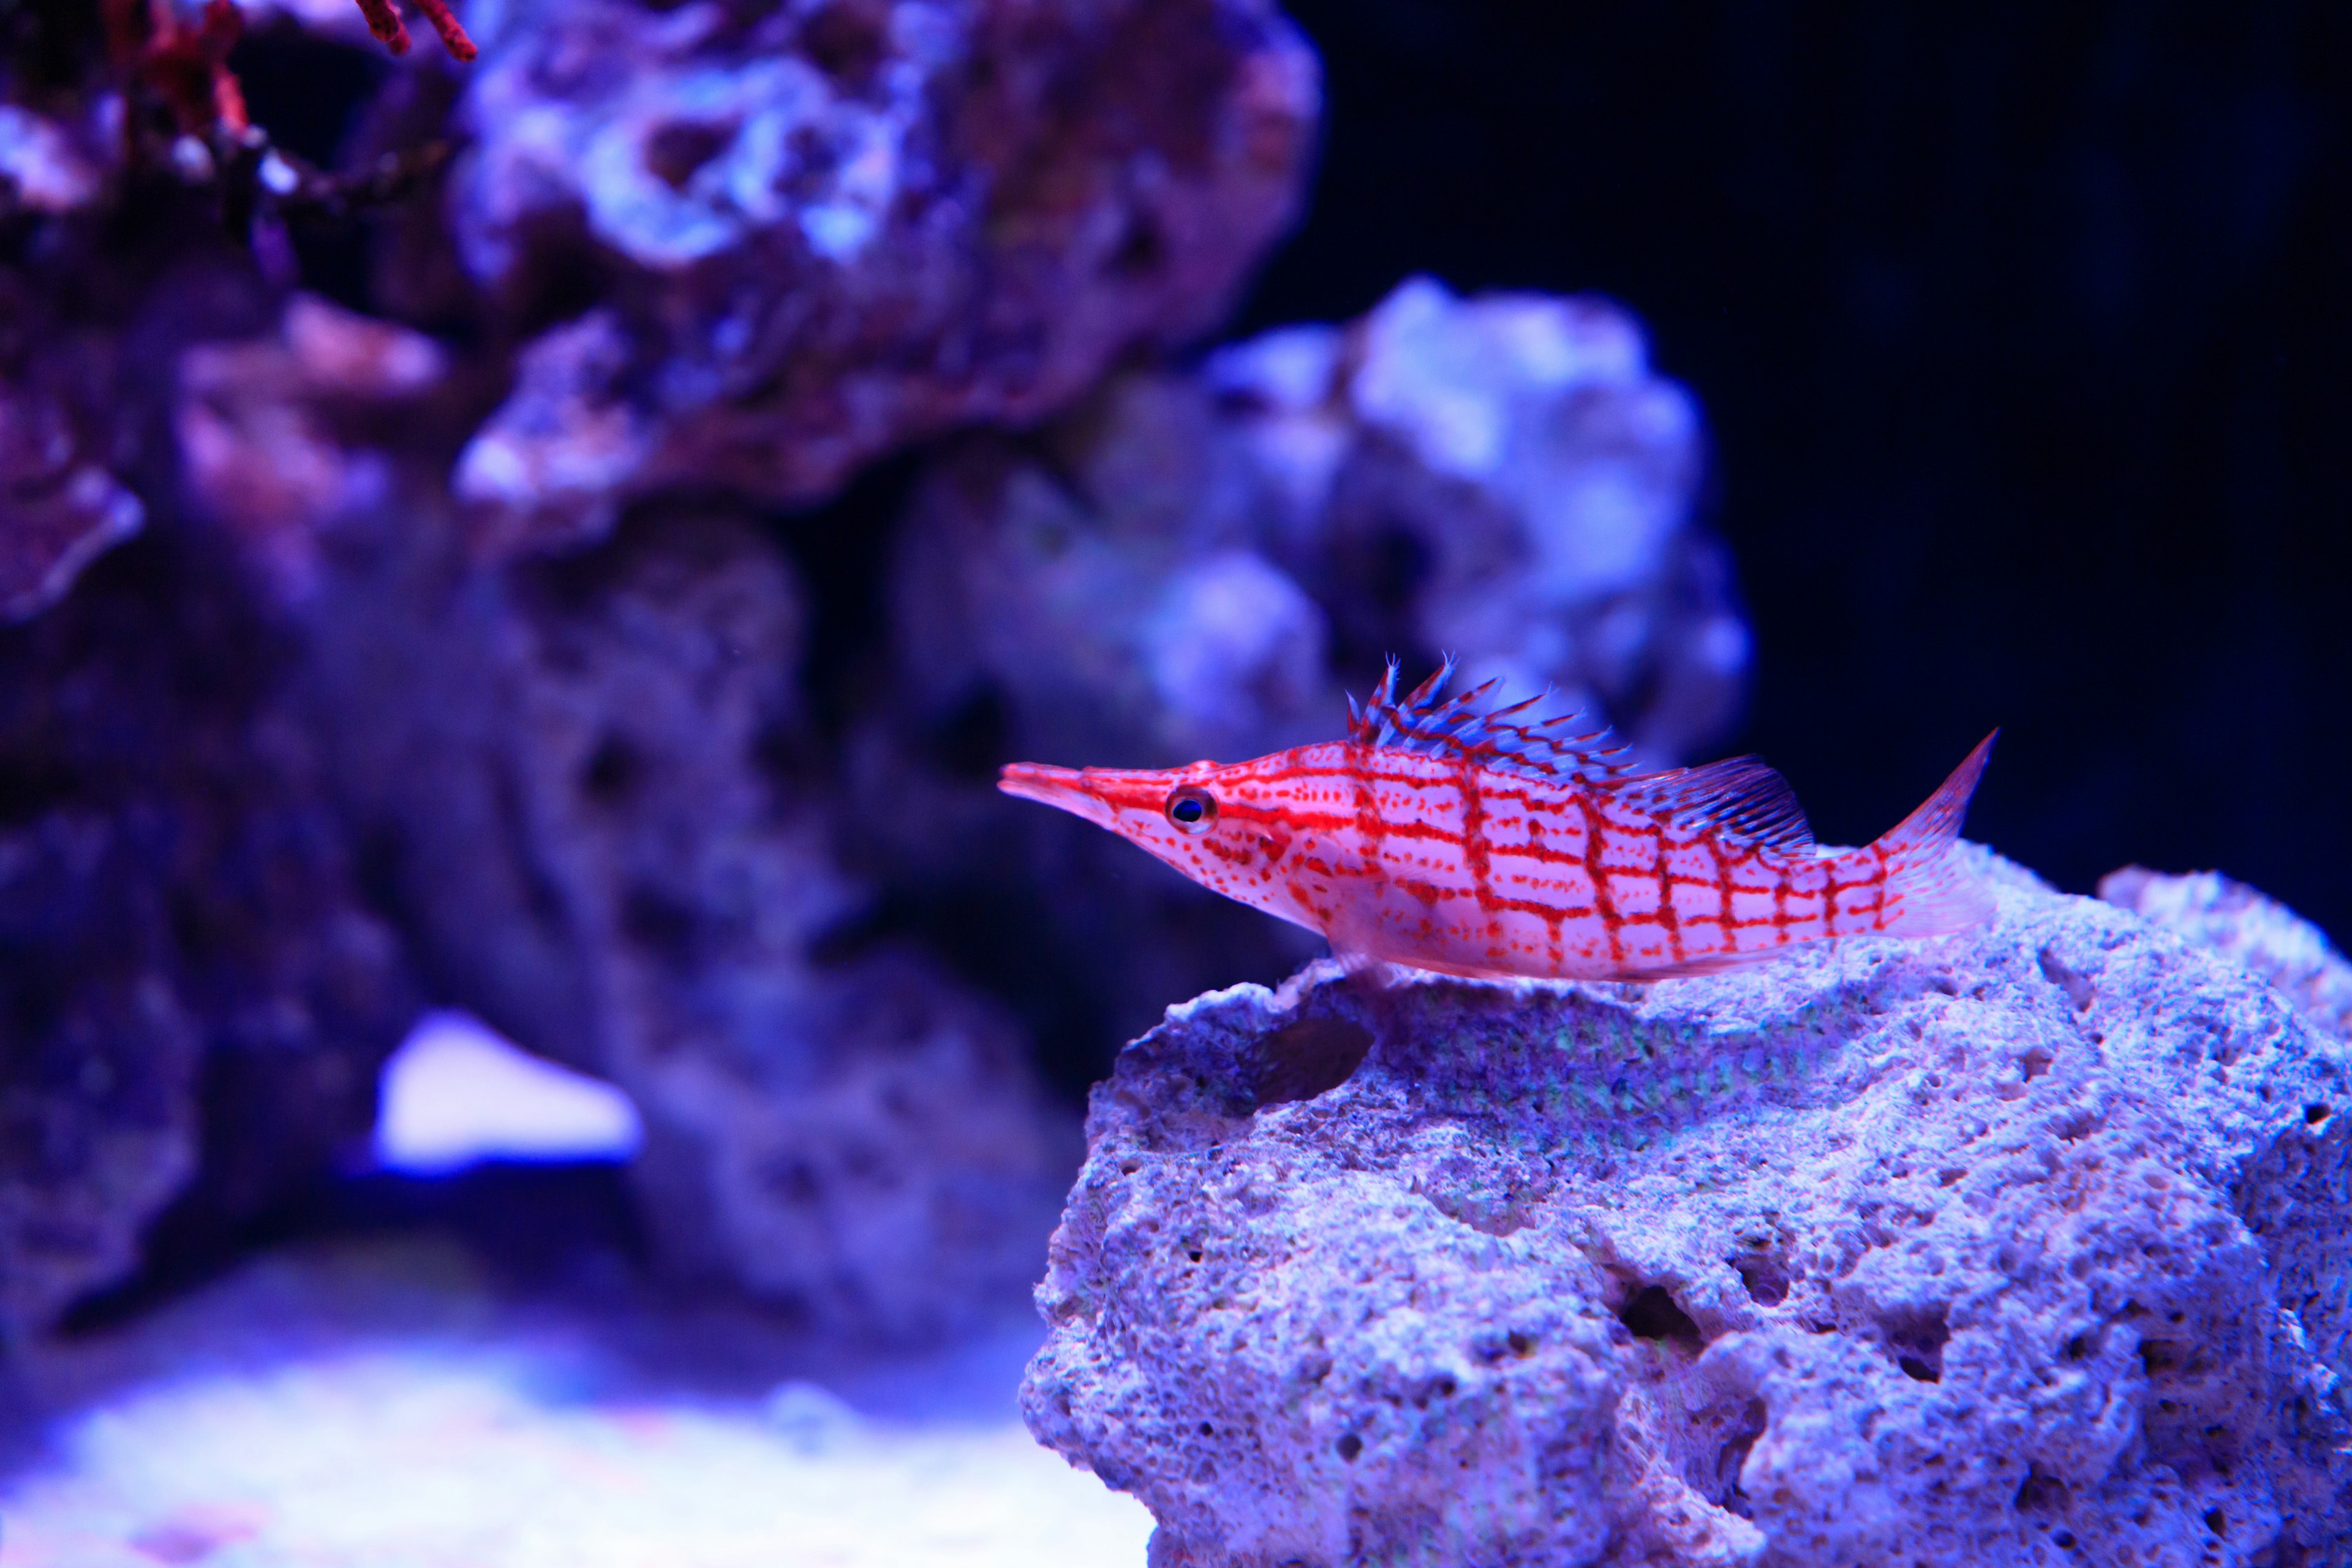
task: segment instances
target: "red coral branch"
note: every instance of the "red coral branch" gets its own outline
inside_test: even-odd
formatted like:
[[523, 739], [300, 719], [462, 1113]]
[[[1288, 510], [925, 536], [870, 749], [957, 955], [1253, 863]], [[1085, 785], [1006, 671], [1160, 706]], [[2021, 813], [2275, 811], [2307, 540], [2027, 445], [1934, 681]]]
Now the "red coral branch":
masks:
[[242, 133], [250, 124], [241, 88], [226, 62], [242, 29], [242, 17], [234, 0], [207, 0], [199, 24], [188, 26], [169, 0], [149, 0], [142, 26], [140, 0], [109, 0], [103, 12], [108, 45], [118, 69], [136, 79], [164, 101], [183, 133], [203, 134], [217, 127]]
[[[173, 166], [184, 182], [212, 184], [221, 195], [224, 219], [237, 233], [248, 229], [258, 205], [284, 215], [337, 218], [396, 199], [445, 163], [450, 149], [436, 142], [354, 175], [327, 174], [279, 147], [252, 123], [241, 85], [228, 62], [244, 27], [239, 0], [202, 0], [200, 9], [187, 0], [97, 0], [110, 61], [126, 96], [122, 122], [125, 166], [136, 173]], [[446, 0], [411, 0], [429, 20], [448, 53], [463, 63], [478, 53]], [[395, 0], [356, 0], [375, 37], [396, 54], [411, 44]]]
[[373, 35], [394, 55], [404, 55], [410, 47], [410, 38], [394, 0], [358, 0], [358, 4], [365, 17]]
[[431, 23], [447, 52], [459, 62], [470, 62], [477, 57], [478, 49], [451, 9], [446, 0], [415, 0], [416, 5]]
[[[205, 0], [201, 21], [193, 26], [184, 20], [176, 0], [100, 0], [100, 13], [110, 57], [119, 74], [140, 82], [165, 102], [181, 134], [204, 136], [217, 126], [236, 133], [248, 130], [250, 122], [241, 87], [226, 62], [244, 26], [236, 0]], [[415, 0], [451, 56], [462, 62], [474, 60], [478, 51], [446, 0]], [[373, 35], [395, 54], [404, 53], [411, 45], [395, 0], [357, 0]]]
[[239, 80], [228, 68], [227, 58], [242, 30], [243, 20], [235, 0], [208, 0], [202, 26], [194, 37], [210, 79], [212, 105], [217, 122], [232, 132], [242, 132], [251, 124]]
[[[450, 56], [462, 62], [472, 61], [478, 51], [446, 0], [415, 0], [418, 8], [425, 15]], [[398, 9], [397, 0], [357, 0], [373, 35], [395, 55], [404, 54], [410, 47], [410, 38]]]

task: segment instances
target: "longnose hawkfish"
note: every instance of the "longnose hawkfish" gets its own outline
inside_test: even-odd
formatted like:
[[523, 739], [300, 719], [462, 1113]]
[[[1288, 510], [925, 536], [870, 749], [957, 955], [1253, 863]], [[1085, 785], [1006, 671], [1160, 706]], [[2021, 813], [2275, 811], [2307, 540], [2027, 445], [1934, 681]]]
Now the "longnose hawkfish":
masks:
[[1797, 945], [1862, 933], [1918, 938], [1966, 930], [1989, 917], [1992, 901], [1952, 847], [1995, 737], [1989, 734], [1924, 805], [1871, 846], [1841, 853], [1822, 853], [1787, 781], [1754, 756], [1662, 772], [1633, 772], [1627, 748], [1604, 728], [1576, 733], [1576, 715], [1535, 719], [1538, 699], [1495, 707], [1492, 683], [1444, 699], [1452, 660], [1400, 701], [1395, 664], [1361, 710], [1351, 699], [1349, 737], [1224, 765], [1204, 761], [1167, 772], [1011, 764], [999, 779], [1005, 793], [1056, 806], [1116, 832], [1211, 889], [1325, 935], [1342, 958], [1479, 977], [1524, 976], [1647, 981], [1764, 961]]

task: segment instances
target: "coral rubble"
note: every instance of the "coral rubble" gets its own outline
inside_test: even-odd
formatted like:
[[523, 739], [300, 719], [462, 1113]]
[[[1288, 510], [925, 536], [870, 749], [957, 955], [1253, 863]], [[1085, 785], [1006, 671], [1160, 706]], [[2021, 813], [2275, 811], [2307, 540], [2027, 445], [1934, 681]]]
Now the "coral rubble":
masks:
[[2258, 975], [2108, 904], [2061, 896], [1986, 855], [2001, 910], [1984, 932], [1927, 945], [1862, 940], [1744, 972], [1639, 987], [1408, 979], [1381, 991], [1318, 966], [1274, 993], [1249, 985], [1200, 998], [1129, 1047], [1092, 1102], [1089, 1163], [1067, 1205], [1040, 1300], [1052, 1330], [1024, 1391], [1033, 1431], [1155, 1511], [1154, 1563], [1978, 1563], [2037, 1561], [2345, 1563], [2352, 1525], [2344, 1376], [2351, 1371], [2352, 1058]]

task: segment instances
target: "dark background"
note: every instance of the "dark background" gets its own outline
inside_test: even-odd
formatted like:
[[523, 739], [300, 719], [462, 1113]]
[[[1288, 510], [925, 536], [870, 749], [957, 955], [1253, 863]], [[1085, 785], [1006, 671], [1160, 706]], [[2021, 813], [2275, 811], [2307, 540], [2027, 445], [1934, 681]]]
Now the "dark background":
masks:
[[1265, 273], [1238, 330], [1360, 313], [1415, 269], [1463, 289], [1531, 289], [1613, 296], [1647, 324], [1657, 366], [1696, 391], [1715, 442], [1709, 516], [1734, 546], [1759, 644], [1751, 718], [1735, 748], [1760, 752], [1790, 776], [1824, 841], [1864, 842], [1904, 816], [1994, 723], [2005, 729], [1969, 831], [2074, 891], [2123, 863], [2228, 870], [2352, 938], [2352, 837], [2344, 808], [2352, 659], [2352, 10], [2336, 4], [1971, 5], [1290, 0], [1327, 66], [1328, 141], [1307, 223]]

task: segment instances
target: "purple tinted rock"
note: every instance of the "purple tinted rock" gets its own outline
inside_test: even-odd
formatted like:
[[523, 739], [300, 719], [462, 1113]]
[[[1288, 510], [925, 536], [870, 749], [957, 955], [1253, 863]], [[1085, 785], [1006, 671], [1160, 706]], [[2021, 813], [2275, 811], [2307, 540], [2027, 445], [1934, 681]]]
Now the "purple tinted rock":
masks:
[[0, 216], [24, 211], [54, 216], [76, 211], [92, 205], [100, 194], [101, 184], [99, 164], [80, 144], [74, 130], [18, 104], [0, 102]]
[[296, 608], [317, 594], [338, 533], [403, 507], [406, 497], [435, 487], [457, 433], [479, 408], [469, 380], [433, 340], [393, 324], [364, 318], [310, 295], [288, 300], [273, 336], [192, 346], [181, 358], [173, 419], [183, 486], [197, 514], [226, 535], [226, 542], [286, 607]]
[[1925, 945], [1859, 940], [1743, 972], [1640, 987], [1408, 978], [1383, 992], [1318, 965], [1275, 993], [1248, 985], [1199, 998], [1129, 1048], [1092, 1101], [1087, 1166], [1069, 1201], [1039, 1300], [1052, 1330], [1024, 1388], [1026, 1417], [1040, 1438], [1154, 1510], [1153, 1563], [1969, 1564], [2035, 1561], [2347, 1563], [2352, 1522], [2345, 1377], [2351, 1370], [2352, 1058], [2254, 975], [2105, 903], [2061, 896], [1987, 855], [2000, 915], [1984, 933]]
[[1424, 280], [1408, 283], [1361, 323], [1283, 331], [1213, 355], [1202, 371], [1126, 374], [1029, 437], [967, 437], [931, 464], [917, 487], [896, 554], [890, 605], [898, 683], [891, 710], [868, 728], [858, 798], [871, 839], [915, 900], [960, 884], [969, 902], [1036, 899], [1031, 931], [1106, 1041], [1144, 1028], [1169, 1002], [1206, 985], [1286, 973], [1316, 939], [1234, 908], [1112, 840], [994, 794], [993, 768], [1013, 759], [1125, 767], [1239, 759], [1341, 733], [1347, 688], [1366, 691], [1390, 652], [1426, 668], [1451, 650], [1477, 674], [1595, 703], [1658, 764], [1694, 761], [1737, 711], [1748, 647], [1721, 548], [1688, 515], [1699, 464], [1697, 419], [1685, 394], [1647, 369], [1638, 330], [1617, 310], [1593, 301], [1507, 296], [1463, 301]]
[[13, 395], [0, 386], [0, 622], [24, 620], [60, 600], [90, 562], [139, 530], [145, 516], [143, 504], [102, 467], [80, 458], [63, 411], [37, 394]]
[[737, 1287], [834, 1326], [912, 1339], [961, 1327], [1034, 1280], [1057, 1192], [1076, 1152], [1066, 1117], [1035, 1089], [1017, 1030], [928, 963], [901, 952], [831, 951], [827, 939], [863, 912], [871, 894], [837, 863], [825, 771], [800, 708], [803, 597], [786, 558], [761, 529], [726, 511], [673, 510], [635, 520], [609, 541], [572, 556], [485, 572], [429, 561], [331, 574], [312, 606], [320, 710], [334, 736], [345, 791], [437, 999], [473, 1011], [520, 1044], [614, 1082], [636, 1103], [646, 1139], [634, 1172], [658, 1258], [673, 1275]]
[[475, 145], [452, 188], [452, 223], [467, 261], [503, 318], [545, 321], [589, 278], [601, 310], [526, 350], [516, 398], [482, 430], [457, 473], [459, 492], [479, 508], [490, 552], [568, 546], [604, 531], [626, 500], [670, 485], [727, 486], [767, 501], [810, 502], [880, 453], [961, 422], [1034, 420], [1080, 393], [1124, 350], [1187, 341], [1215, 324], [1251, 266], [1295, 214], [1318, 110], [1318, 72], [1307, 47], [1267, 0], [832, 0], [832, 4], [659, 7], [613, 0], [533, 0], [486, 19], [461, 115]]
[[24, 620], [56, 604], [96, 557], [137, 532], [145, 518], [144, 504], [116, 477], [113, 465], [124, 455], [104, 407], [113, 355], [58, 331], [48, 317], [54, 307], [30, 281], [0, 266], [0, 623]]
[[1331, 671], [1327, 613], [1259, 547], [1244, 470], [1201, 386], [1177, 375], [1119, 378], [1028, 447], [993, 438], [968, 441], [934, 468], [916, 494], [897, 553], [891, 609], [905, 698], [925, 715], [953, 710], [982, 687], [1003, 694], [1022, 753], [1109, 766], [1246, 755], [1328, 735], [1345, 702]]
[[1497, 678], [1516, 695], [1554, 687], [1570, 700], [1597, 705], [1651, 761], [1688, 761], [1727, 729], [1741, 701], [1749, 648], [1722, 545], [1693, 524], [1692, 503], [1703, 465], [1698, 416], [1685, 392], [1651, 371], [1639, 327], [1617, 308], [1597, 300], [1503, 294], [1458, 300], [1432, 279], [1412, 279], [1349, 329], [1293, 328], [1221, 352], [1204, 368], [1253, 473], [1263, 543], [1330, 612], [1338, 642], [1360, 662], [1392, 651], [1428, 664], [1450, 651], [1472, 680]]
[[62, 605], [0, 638], [0, 1338], [42, 1328], [77, 1297], [129, 1273], [146, 1238], [168, 1248], [199, 1247], [283, 1200], [367, 1135], [377, 1069], [412, 1018], [416, 999], [393, 934], [365, 908], [313, 746], [291, 701], [285, 646], [225, 553], [177, 526], [155, 530], [103, 561]]
[[2119, 869], [2101, 880], [2098, 896], [2225, 956], [2270, 982], [2319, 1027], [2339, 1039], [2352, 1040], [2352, 968], [2319, 929], [2256, 889], [2215, 872], [2172, 876], [2134, 866]]
[[[46, 116], [0, 102], [0, 624], [26, 620], [58, 603], [93, 562], [139, 531], [153, 511], [168, 511], [171, 471], [166, 428], [174, 364], [187, 343], [252, 331], [275, 308], [251, 258], [222, 234], [218, 210], [198, 194], [153, 181], [131, 187], [115, 160], [122, 142], [119, 100], [91, 89], [78, 117]], [[60, 69], [69, 67], [75, 29], [60, 25]], [[52, 84], [43, 100], [70, 106], [77, 94]], [[0, 92], [33, 87], [0, 79]]]

